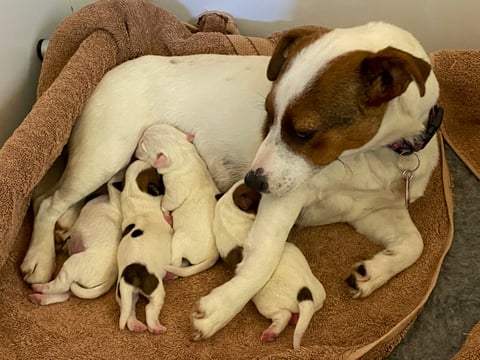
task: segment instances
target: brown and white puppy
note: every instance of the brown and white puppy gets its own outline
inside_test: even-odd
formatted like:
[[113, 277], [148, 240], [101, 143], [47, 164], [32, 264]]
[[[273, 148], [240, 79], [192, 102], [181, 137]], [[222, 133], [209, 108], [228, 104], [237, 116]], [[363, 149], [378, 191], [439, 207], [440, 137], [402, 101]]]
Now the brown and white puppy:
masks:
[[[218, 258], [212, 227], [216, 202], [215, 195], [219, 192], [204, 162], [199, 155], [193, 143], [194, 135], [186, 134], [172, 126], [164, 124], [158, 124], [147, 129], [141, 138], [135, 154], [137, 158], [144, 160], [157, 169], [158, 173], [162, 175], [166, 190], [161, 203], [162, 210], [167, 213], [172, 213], [174, 233], [172, 243], [172, 253], [171, 265], [165, 267], [170, 273], [184, 277], [192, 275], [205, 270], [214, 265]], [[182, 267], [182, 260], [187, 260], [191, 265]]]
[[[299, 349], [301, 341], [315, 311], [319, 310], [323, 305], [326, 295], [324, 287], [312, 272], [303, 254], [294, 244], [287, 242], [282, 254], [278, 265], [270, 278], [264, 286], [252, 299], [258, 310], [264, 317], [272, 320], [272, 324], [262, 333], [261, 340], [265, 342], [275, 340], [285, 328], [289, 322], [296, 322], [293, 340], [293, 349]], [[248, 187], [241, 180], [219, 199], [215, 210], [214, 229], [217, 247], [222, 258], [233, 271], [243, 258], [243, 247], [256, 215], [261, 196], [259, 192]]]
[[45, 305], [67, 300], [70, 296], [70, 292], [78, 297], [88, 299], [99, 297], [108, 291], [115, 283], [117, 276], [117, 265], [116, 261], [118, 244], [121, 237], [121, 223], [122, 219], [120, 205], [120, 192], [109, 182], [108, 189], [108, 195], [101, 195], [87, 202], [81, 210], [78, 217], [69, 231], [70, 235], [66, 243], [69, 255], [55, 279], [45, 284], [33, 284], [32, 288], [36, 293], [29, 296], [29, 300], [36, 304]]
[[[166, 221], [160, 208], [161, 199], [164, 192], [164, 188], [161, 178], [157, 173], [154, 168], [144, 161], [136, 160], [126, 169], [125, 184], [121, 194], [121, 203], [123, 218], [123, 236], [119, 246], [117, 258], [118, 266], [118, 275], [116, 297], [120, 307], [119, 328], [124, 329], [126, 325], [130, 331], [140, 332], [147, 329], [154, 334], [164, 333], [167, 329], [159, 322], [159, 315], [164, 303], [165, 293], [162, 280], [166, 274], [164, 267], [170, 263], [172, 228]], [[147, 326], [136, 318], [135, 309], [139, 295], [145, 296], [149, 301], [145, 309]]]
[[[43, 199], [35, 219], [31, 243], [20, 269], [28, 283], [48, 281], [54, 269], [55, 259], [53, 235], [55, 223], [66, 210], [103, 184], [128, 163], [143, 132], [151, 125], [165, 123], [196, 136], [194, 144], [222, 193], [249, 171], [245, 182], [264, 193], [256, 218], [245, 244], [244, 260], [232, 279], [200, 299], [192, 315], [194, 340], [209, 337], [228, 323], [261, 288], [271, 276], [281, 256], [289, 231], [295, 222], [304, 225], [319, 225], [346, 221], [359, 232], [386, 249], [369, 259], [354, 265], [351, 277], [355, 297], [367, 296], [417, 260], [423, 249], [422, 237], [411, 219], [405, 204], [405, 170], [416, 169], [409, 185], [410, 202], [422, 196], [439, 158], [439, 151], [435, 136], [426, 145], [426, 140], [435, 128], [437, 116], [430, 116], [438, 98], [438, 83], [430, 67], [428, 55], [411, 33], [389, 24], [377, 22], [346, 29], [335, 29], [322, 35], [320, 31], [295, 29], [286, 33], [278, 43], [272, 57], [250, 56], [197, 55], [181, 57], [144, 56], [122, 64], [105, 75], [84, 107], [75, 124], [69, 144], [68, 165], [53, 195]], [[403, 143], [410, 143], [417, 156], [402, 156], [392, 149]]]

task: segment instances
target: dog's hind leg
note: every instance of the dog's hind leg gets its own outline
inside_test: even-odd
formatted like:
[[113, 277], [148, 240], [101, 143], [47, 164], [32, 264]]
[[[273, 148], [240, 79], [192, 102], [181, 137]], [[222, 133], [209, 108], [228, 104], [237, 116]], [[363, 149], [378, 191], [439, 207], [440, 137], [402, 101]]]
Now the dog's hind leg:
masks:
[[162, 284], [160, 282], [157, 287], [153, 293], [149, 297], [149, 303], [147, 304], [145, 309], [146, 313], [146, 320], [149, 331], [154, 334], [162, 334], [166, 332], [167, 328], [159, 322], [159, 318], [160, 312], [163, 306], [165, 294], [165, 291]]
[[352, 273], [347, 280], [348, 285], [353, 288], [353, 298], [365, 297], [384, 284], [391, 278], [414, 263], [420, 256], [423, 250], [423, 241], [421, 236], [411, 218], [407, 208], [400, 206], [397, 208], [393, 208], [377, 210], [362, 218], [350, 223], [355, 227], [357, 231], [365, 235], [372, 241], [384, 246], [384, 250], [376, 254], [370, 259], [362, 261], [354, 265]]
[[63, 302], [69, 299], [71, 293], [67, 292], [66, 293], [60, 294], [43, 294], [37, 293], [29, 295], [28, 299], [33, 303], [39, 305], [47, 305], [56, 303]]
[[270, 342], [276, 340], [280, 334], [287, 326], [291, 317], [291, 312], [285, 309], [280, 309], [271, 316], [272, 324], [265, 330], [264, 330], [261, 336], [261, 342]]
[[[24, 280], [29, 283], [44, 283], [50, 280], [55, 268], [55, 254], [54, 239], [55, 223], [69, 208], [84, 198], [106, 182], [128, 163], [136, 145], [136, 138], [127, 143], [126, 141], [115, 148], [116, 144], [108, 144], [113, 148], [105, 153], [100, 153], [104, 146], [100, 149], [95, 148], [94, 144], [74, 149], [58, 186], [53, 195], [47, 197], [40, 203], [38, 211], [35, 217], [33, 231], [30, 245], [20, 268], [24, 276]], [[112, 153], [116, 148], [114, 156]]]

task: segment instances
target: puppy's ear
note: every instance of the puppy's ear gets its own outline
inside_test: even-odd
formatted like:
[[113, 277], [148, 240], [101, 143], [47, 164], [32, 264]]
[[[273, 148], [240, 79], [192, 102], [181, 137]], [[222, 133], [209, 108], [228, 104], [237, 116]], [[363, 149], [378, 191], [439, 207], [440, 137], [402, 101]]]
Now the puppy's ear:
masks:
[[168, 166], [169, 164], [169, 160], [166, 154], [162, 152], [158, 154], [156, 159], [153, 165], [156, 168], [164, 168]]
[[259, 203], [261, 198], [261, 194], [257, 191], [248, 187], [248, 186], [244, 184], [240, 184], [234, 191], [232, 195], [233, 201], [236, 206], [241, 210], [245, 212], [250, 213], [256, 214], [258, 209]]
[[362, 61], [360, 68], [361, 75], [365, 81], [366, 89], [366, 104], [372, 106], [378, 106], [400, 95], [405, 92], [408, 86], [412, 81], [416, 82], [421, 98], [425, 93], [425, 83], [431, 71], [431, 67], [429, 63], [406, 52], [392, 47], [388, 47], [367, 58]]
[[286, 66], [287, 60], [290, 59], [304, 47], [319, 37], [322, 33], [318, 28], [299, 27], [290, 30], [283, 34], [276, 45], [267, 69], [267, 78], [271, 81], [275, 81]]

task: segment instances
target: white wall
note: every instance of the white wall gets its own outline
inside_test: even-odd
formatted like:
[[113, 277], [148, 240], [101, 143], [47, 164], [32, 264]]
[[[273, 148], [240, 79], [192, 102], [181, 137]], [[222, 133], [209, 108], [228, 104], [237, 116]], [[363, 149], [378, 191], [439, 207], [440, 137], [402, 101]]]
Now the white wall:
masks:
[[[480, 27], [478, 17], [480, 13], [480, 1], [475, 0], [297, 0], [151, 0], [155, 3], [173, 12], [182, 20], [192, 22], [198, 14], [206, 10], [218, 9], [233, 13], [242, 34], [264, 36], [271, 32], [302, 24], [317, 24], [329, 27], [345, 27], [357, 25], [372, 20], [382, 20], [391, 22], [403, 27], [415, 34], [428, 51], [445, 48], [480, 48]], [[48, 38], [62, 19], [71, 13], [71, 7], [75, 10], [94, 1], [90, 0], [4, 0], [0, 6], [0, 33], [5, 35], [0, 38], [0, 139], [0, 147], [29, 111], [34, 101], [36, 84], [40, 66], [35, 50], [37, 41], [41, 38]]]

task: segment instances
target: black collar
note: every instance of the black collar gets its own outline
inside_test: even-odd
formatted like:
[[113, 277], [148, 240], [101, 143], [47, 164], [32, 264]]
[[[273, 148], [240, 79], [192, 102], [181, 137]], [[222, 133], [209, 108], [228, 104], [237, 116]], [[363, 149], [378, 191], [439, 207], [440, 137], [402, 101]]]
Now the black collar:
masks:
[[402, 139], [392, 144], [388, 145], [394, 151], [401, 155], [410, 155], [415, 152], [422, 150], [428, 143], [435, 134], [440, 127], [443, 119], [443, 108], [436, 105], [430, 110], [427, 126], [423, 133], [419, 135], [414, 139], [413, 143], [406, 140]]

